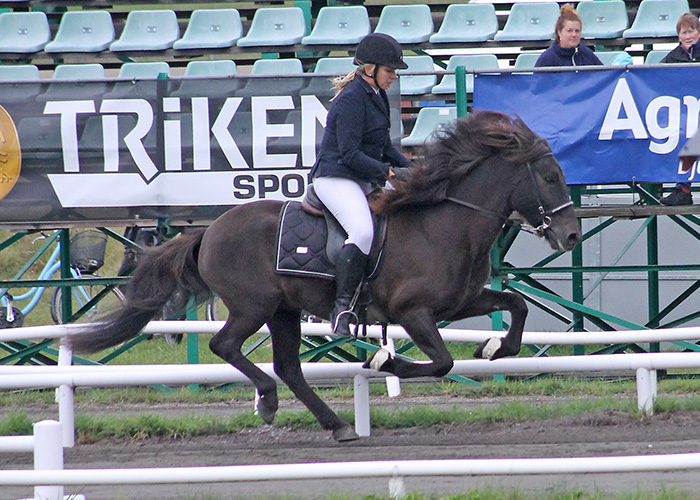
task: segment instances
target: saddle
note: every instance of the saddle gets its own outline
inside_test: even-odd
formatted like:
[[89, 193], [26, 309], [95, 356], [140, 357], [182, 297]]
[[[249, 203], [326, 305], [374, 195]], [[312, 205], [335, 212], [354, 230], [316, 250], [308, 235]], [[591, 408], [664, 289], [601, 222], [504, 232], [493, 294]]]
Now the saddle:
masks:
[[[325, 207], [314, 191], [313, 186], [309, 184], [305, 198], [301, 202], [290, 201], [285, 204], [281, 212], [278, 226], [276, 268], [277, 274], [335, 279], [335, 263], [347, 236], [346, 232], [335, 218]], [[374, 238], [365, 273], [366, 281], [375, 276], [378, 271], [386, 233], [387, 217], [374, 214]]]

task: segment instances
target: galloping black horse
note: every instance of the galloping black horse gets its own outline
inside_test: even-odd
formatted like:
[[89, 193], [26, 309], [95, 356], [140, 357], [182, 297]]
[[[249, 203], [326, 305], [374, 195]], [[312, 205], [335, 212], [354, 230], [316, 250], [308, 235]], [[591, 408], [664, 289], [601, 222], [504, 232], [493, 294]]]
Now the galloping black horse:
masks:
[[[571, 250], [581, 237], [562, 172], [548, 145], [520, 120], [497, 112], [481, 111], [456, 121], [438, 135], [425, 152], [427, 160], [393, 189], [380, 194], [373, 208], [389, 216], [381, 273], [368, 285], [371, 298], [368, 321], [400, 324], [432, 362], [411, 363], [379, 351], [369, 366], [401, 377], [444, 376], [454, 363], [436, 327], [437, 321], [461, 319], [503, 310], [511, 313], [511, 325], [506, 337], [489, 339], [477, 349], [474, 356], [495, 359], [519, 353], [527, 308], [519, 295], [484, 288], [490, 272], [490, 248], [509, 215], [516, 210], [555, 250]], [[334, 300], [334, 281], [304, 277], [284, 276], [275, 273], [275, 240], [282, 202], [262, 201], [235, 207], [216, 220], [206, 231], [184, 234], [149, 252], [134, 272], [125, 306], [106, 321], [70, 337], [75, 351], [98, 351], [135, 337], [150, 320], [158, 315], [175, 289], [185, 289], [197, 294], [216, 292], [229, 309], [227, 324], [210, 341], [211, 350], [249, 377], [259, 392], [258, 412], [265, 422], [272, 422], [278, 407], [276, 383], [241, 354], [242, 343], [267, 323], [272, 336], [274, 370], [338, 442], [357, 439], [358, 435], [317, 396], [303, 378], [299, 359], [301, 310], [327, 318]]]

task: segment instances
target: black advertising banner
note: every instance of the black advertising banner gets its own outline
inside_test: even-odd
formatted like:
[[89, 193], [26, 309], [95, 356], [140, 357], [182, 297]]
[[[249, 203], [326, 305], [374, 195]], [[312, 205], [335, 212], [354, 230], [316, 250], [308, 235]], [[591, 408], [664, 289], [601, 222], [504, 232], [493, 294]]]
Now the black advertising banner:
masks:
[[[165, 219], [196, 222], [211, 220], [234, 205], [262, 199], [302, 199], [320, 142], [333, 91], [328, 76], [296, 77], [175, 78], [155, 80], [131, 80], [0, 82], [0, 224], [34, 223], [64, 225], [74, 223]], [[397, 82], [392, 87], [392, 137], [400, 141], [400, 108]]]

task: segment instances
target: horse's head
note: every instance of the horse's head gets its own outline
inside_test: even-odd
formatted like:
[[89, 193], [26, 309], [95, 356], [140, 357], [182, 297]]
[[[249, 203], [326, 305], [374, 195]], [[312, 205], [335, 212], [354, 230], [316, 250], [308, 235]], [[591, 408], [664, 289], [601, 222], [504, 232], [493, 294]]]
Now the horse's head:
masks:
[[516, 181], [516, 186], [511, 195], [510, 202], [512, 209], [520, 214], [530, 226], [530, 231], [541, 237], [544, 236], [553, 250], [569, 251], [581, 240], [581, 233], [579, 225], [574, 213], [573, 204], [569, 196], [564, 174], [556, 159], [546, 145], [546, 151], [530, 161], [525, 162], [519, 170], [519, 177]]

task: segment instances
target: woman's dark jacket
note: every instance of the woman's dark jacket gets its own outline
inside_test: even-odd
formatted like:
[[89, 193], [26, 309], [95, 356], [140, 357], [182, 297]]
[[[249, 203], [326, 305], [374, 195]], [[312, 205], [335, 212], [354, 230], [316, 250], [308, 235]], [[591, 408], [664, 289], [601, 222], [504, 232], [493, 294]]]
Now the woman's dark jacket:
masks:
[[327, 122], [318, 159], [311, 173], [311, 177], [341, 177], [383, 185], [389, 174], [389, 163], [394, 166], [408, 167], [413, 164], [396, 148], [392, 145], [390, 138], [390, 116], [388, 99], [384, 90], [376, 91], [358, 74], [355, 79], [349, 82], [333, 102], [327, 117]]
[[591, 49], [584, 45], [580, 44], [576, 47], [572, 48], [563, 48], [555, 41], [546, 51], [542, 53], [536, 62], [535, 67], [550, 66], [573, 66], [596, 65], [602, 65], [602, 63]]
[[677, 63], [700, 62], [700, 39], [698, 42], [690, 47], [687, 52], [680, 44], [672, 50], [659, 62], [664, 63]]

